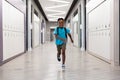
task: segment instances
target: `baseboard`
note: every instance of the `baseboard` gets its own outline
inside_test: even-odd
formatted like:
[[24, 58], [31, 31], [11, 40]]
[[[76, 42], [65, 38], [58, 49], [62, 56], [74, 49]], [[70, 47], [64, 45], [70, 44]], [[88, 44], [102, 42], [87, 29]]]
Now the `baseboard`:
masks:
[[107, 60], [106, 58], [99, 55], [88, 50], [87, 49], [87, 53], [97, 58], [110, 64], [111, 64], [111, 62], [108, 58]]
[[23, 55], [24, 54], [26, 53], [24, 52], [22, 53], [21, 53], [12, 57], [7, 59], [3, 61], [2, 62], [0, 65], [1, 66], [6, 63], [18, 57], [19, 56]]

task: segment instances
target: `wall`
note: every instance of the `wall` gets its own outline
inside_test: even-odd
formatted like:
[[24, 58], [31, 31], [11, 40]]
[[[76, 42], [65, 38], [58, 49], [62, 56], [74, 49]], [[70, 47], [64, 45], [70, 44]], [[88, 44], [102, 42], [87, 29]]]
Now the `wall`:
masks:
[[3, 6], [2, 2], [4, 1], [0, 0], [0, 65], [1, 65], [3, 58], [3, 37], [2, 24], [2, 4]]
[[[33, 43], [32, 41], [33, 48], [37, 47], [33, 45], [36, 45], [35, 42], [36, 44], [35, 39], [36, 41], [35, 37], [36, 36], [36, 38], [39, 38], [39, 45], [46, 42], [46, 21], [41, 13], [41, 12], [37, 6], [36, 5], [34, 1], [35, 0], [31, 0], [32, 10], [32, 20], [33, 18], [32, 22], [30, 22], [32, 27], [32, 31], [33, 35], [32, 33], [33, 38], [32, 36]], [[39, 29], [39, 35], [34, 35], [36, 34], [36, 27], [37, 26], [33, 25], [37, 23], [33, 21], [35, 17], [34, 14], [35, 14], [34, 11], [35, 11], [39, 14], [36, 16], [40, 19], [37, 24]], [[40, 27], [44, 26], [44, 30], [42, 30], [42, 28]], [[42, 22], [44, 19], [44, 24], [42, 24]], [[29, 15], [31, 16], [31, 12]], [[37, 31], [38, 33], [38, 30]], [[45, 32], [42, 32], [43, 31]], [[29, 34], [30, 34], [30, 33], [29, 32]], [[30, 35], [30, 37], [31, 37], [31, 36]], [[42, 42], [42, 40], [43, 40], [43, 41]]]
[[[87, 7], [87, 28], [88, 26], [87, 31], [88, 32], [87, 34], [88, 39], [87, 39], [89, 43], [88, 43], [87, 47], [88, 45], [88, 50], [92, 52], [92, 54], [106, 61], [111, 63], [113, 65], [119, 65], [119, 58], [120, 60], [119, 51], [119, 0], [92, 0], [89, 2], [88, 3], [86, 7]], [[94, 6], [93, 4], [94, 2]], [[104, 10], [104, 14], [103, 12]]]
[[[68, 17], [66, 21], [66, 24], [69, 24], [71, 27], [70, 26], [72, 38], [74, 39], [74, 37], [76, 38], [77, 36], [77, 40], [74, 41], [74, 45], [78, 47], [80, 47], [79, 42], [79, 6], [81, 1], [79, 0], [78, 0], [77, 4], [75, 6]], [[75, 30], [74, 27], [75, 26], [74, 23], [74, 16], [73, 16], [75, 11], [77, 10], [78, 8], [78, 16], [76, 18], [78, 19], [76, 25], [78, 26], [76, 26], [78, 30], [78, 35], [74, 36], [75, 34], [74, 31]], [[70, 23], [67, 22], [70, 20]]]
[[[108, 62], [111, 62], [111, 47], [112, 41], [111, 43], [112, 37], [111, 39], [112, 35], [112, 28], [113, 26], [111, 25], [112, 15], [111, 13], [113, 4], [112, 0], [92, 0], [88, 2], [86, 8], [87, 6], [87, 34], [88, 34], [87, 36], [88, 40], [87, 38], [88, 43], [87, 48], [90, 53], [93, 54], [98, 57]], [[94, 2], [94, 6], [93, 4]]]
[[46, 40], [49, 41], [50, 41], [50, 37], [51, 33], [50, 31], [50, 27], [57, 27], [57, 25], [58, 27], [57, 22], [47, 22], [46, 25]]
[[33, 30], [34, 34], [33, 32], [33, 47], [35, 47], [39, 46], [40, 42], [40, 21], [39, 17], [34, 14], [33, 24], [34, 22], [33, 27], [34, 27]]
[[[18, 54], [24, 52], [24, 14], [7, 2], [5, 1], [3, 1], [3, 60], [5, 60]], [[14, 10], [14, 14], [13, 12]]]
[[[78, 25], [77, 23], [78, 27], [78, 37], [77, 35], [78, 38], [76, 44], [77, 42], [78, 48], [79, 46], [81, 50], [84, 51], [85, 51], [85, 47], [86, 43], [85, 38], [86, 37], [85, 34], [86, 36], [85, 31], [85, 26], [86, 28], [85, 21], [85, 0], [78, 0], [77, 4], [75, 6], [69, 16], [66, 22], [68, 22], [65, 24], [68, 24], [69, 19], [70, 21], [70, 23], [72, 31], [72, 37], [74, 37], [74, 30], [73, 32], [74, 28], [74, 24], [73, 20], [74, 16], [73, 16], [75, 11], [78, 9]], [[80, 7], [81, 4], [81, 9]], [[80, 22], [81, 20], [81, 24]]]
[[119, 14], [119, 10], [120, 6], [119, 8], [120, 3], [119, 0], [112, 0], [112, 4], [113, 2], [111, 9], [111, 27], [112, 25], [111, 30], [111, 61], [112, 65], [118, 65], [116, 66], [120, 65], [120, 53], [119, 48], [120, 42], [119, 44], [120, 38], [119, 40], [120, 30], [119, 26], [120, 28], [119, 23], [119, 16], [120, 18]]
[[19, 0], [5, 0], [7, 1], [11, 4], [13, 5], [18, 9], [24, 13], [26, 13], [26, 1], [24, 0], [25, 1]]
[[[25, 34], [24, 29], [25, 31], [25, 24], [26, 26], [25, 21], [26, 11], [25, 11], [26, 9], [25, 2], [23, 2], [20, 0], [17, 1], [16, 3], [8, 0], [7, 1], [5, 0], [1, 0], [0, 4], [1, 3], [0, 9], [1, 7], [0, 22], [1, 28], [0, 30], [2, 30], [0, 34], [1, 35], [0, 37], [2, 40], [0, 42], [1, 43], [3, 44], [1, 45], [0, 46], [2, 50], [0, 50], [0, 61], [1, 59], [0, 64], [2, 64], [4, 62], [14, 58], [15, 57], [25, 52]], [[16, 47], [17, 46], [19, 47]]]
[[73, 25], [74, 29], [73, 30], [74, 34], [73, 38], [74, 42], [74, 46], [78, 47], [79, 46], [78, 43], [79, 42], [78, 39], [78, 23], [79, 19], [78, 21], [79, 17], [77, 12], [76, 16], [74, 16], [72, 22], [73, 20]]

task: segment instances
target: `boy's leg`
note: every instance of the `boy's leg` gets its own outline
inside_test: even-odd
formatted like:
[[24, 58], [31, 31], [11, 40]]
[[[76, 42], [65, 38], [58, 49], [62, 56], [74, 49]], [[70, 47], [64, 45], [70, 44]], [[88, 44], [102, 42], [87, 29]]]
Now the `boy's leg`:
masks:
[[66, 55], [65, 54], [65, 49], [62, 49], [62, 64], [65, 64]]
[[66, 56], [65, 52], [66, 48], [66, 44], [63, 44], [62, 49], [62, 64], [65, 65]]
[[61, 46], [59, 45], [57, 45], [57, 57], [58, 61], [61, 61], [60, 54], [61, 56]]

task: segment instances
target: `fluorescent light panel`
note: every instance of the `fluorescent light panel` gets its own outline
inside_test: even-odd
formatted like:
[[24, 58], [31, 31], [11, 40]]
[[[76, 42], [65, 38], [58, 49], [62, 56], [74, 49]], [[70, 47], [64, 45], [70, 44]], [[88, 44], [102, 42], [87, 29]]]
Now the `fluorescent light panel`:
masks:
[[62, 3], [66, 3], [69, 4], [71, 2], [60, 0], [48, 0], [51, 1]]
[[68, 6], [70, 4], [65, 4], [63, 5], [54, 6], [44, 8], [46, 9], [52, 9], [50, 8], [54, 9], [52, 8], [58, 8]]
[[56, 10], [50, 9], [45, 9], [45, 11], [54, 12], [65, 13], [65, 11]]
[[49, 17], [64, 17], [62, 16], [57, 15], [59, 16], [57, 16], [47, 15]]
[[57, 21], [57, 17], [56, 19], [49, 19], [49, 21]]
[[65, 14], [65, 12], [63, 13], [58, 13], [48, 14], [49, 17], [49, 15], [53, 16], [57, 15], [61, 15]]

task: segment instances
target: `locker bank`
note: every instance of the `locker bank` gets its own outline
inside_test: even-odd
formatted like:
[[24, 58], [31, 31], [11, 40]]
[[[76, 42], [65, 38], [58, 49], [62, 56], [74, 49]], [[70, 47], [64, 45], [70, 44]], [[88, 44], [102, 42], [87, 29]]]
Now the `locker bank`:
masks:
[[[0, 0], [0, 80], [57, 80], [120, 80], [120, 53], [119, 49], [120, 41], [119, 36], [120, 32], [119, 25], [119, 0]], [[54, 34], [56, 27], [59, 27], [58, 18], [64, 18], [64, 27], [70, 30], [70, 33], [74, 42], [72, 44], [70, 38], [67, 38], [66, 53], [66, 59], [65, 68], [61, 67], [63, 61], [57, 61], [57, 50], [55, 42], [56, 38]], [[61, 60], [63, 58], [61, 54]]]

